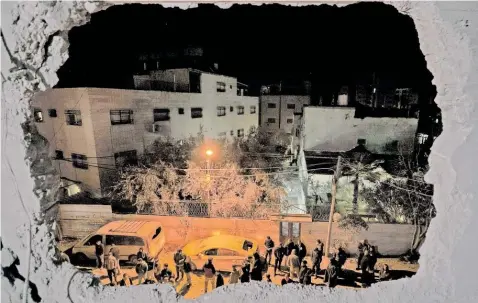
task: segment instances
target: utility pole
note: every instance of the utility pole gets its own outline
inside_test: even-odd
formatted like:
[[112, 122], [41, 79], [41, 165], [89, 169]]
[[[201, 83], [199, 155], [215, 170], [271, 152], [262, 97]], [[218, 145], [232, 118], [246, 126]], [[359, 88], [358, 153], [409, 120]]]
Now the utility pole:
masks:
[[329, 253], [331, 236], [333, 220], [333, 217], [335, 210], [336, 197], [337, 183], [340, 177], [341, 173], [341, 156], [338, 156], [336, 169], [333, 176], [332, 183], [331, 203], [329, 219], [328, 228], [328, 232], [326, 242], [325, 252], [325, 256], [328, 257]]

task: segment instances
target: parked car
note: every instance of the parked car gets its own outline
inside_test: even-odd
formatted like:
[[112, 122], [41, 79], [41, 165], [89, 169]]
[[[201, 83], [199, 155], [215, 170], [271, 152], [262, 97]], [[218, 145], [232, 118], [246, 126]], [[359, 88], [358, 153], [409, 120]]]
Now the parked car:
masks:
[[[185, 255], [191, 257], [191, 267], [193, 271], [201, 270], [203, 265], [206, 263], [209, 257], [213, 257], [213, 263], [217, 271], [228, 272], [232, 272], [232, 266], [235, 265], [241, 266], [246, 258], [252, 258], [254, 253], [258, 251], [258, 244], [256, 241], [242, 237], [230, 235], [219, 235], [193, 241], [184, 246], [182, 250]], [[265, 263], [265, 259], [261, 256], [261, 261]]]
[[165, 236], [160, 223], [156, 221], [133, 221], [123, 220], [121, 221], [114, 221], [105, 225], [95, 232], [88, 235], [73, 246], [71, 252], [73, 259], [77, 262], [84, 262], [96, 259], [95, 252], [95, 245], [97, 241], [101, 241], [105, 247], [105, 255], [107, 255], [113, 243], [120, 249], [120, 261], [128, 261], [132, 263], [136, 263], [137, 259], [136, 255], [141, 247], [150, 258], [149, 263], [157, 259], [165, 244]]

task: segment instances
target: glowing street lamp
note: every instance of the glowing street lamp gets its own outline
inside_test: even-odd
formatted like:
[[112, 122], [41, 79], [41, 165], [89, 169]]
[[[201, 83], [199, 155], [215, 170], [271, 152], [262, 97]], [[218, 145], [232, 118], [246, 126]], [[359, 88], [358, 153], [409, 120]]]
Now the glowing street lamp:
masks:
[[210, 157], [213, 155], [213, 151], [209, 149], [207, 151], [206, 149], [206, 154], [209, 158]]

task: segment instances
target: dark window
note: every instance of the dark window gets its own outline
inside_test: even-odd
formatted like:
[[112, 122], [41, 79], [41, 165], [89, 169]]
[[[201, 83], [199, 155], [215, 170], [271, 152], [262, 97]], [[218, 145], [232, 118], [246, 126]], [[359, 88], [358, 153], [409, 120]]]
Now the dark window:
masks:
[[77, 126], [81, 126], [82, 124], [81, 111], [79, 110], [66, 110], [65, 113], [66, 119], [66, 123], [69, 125]]
[[225, 116], [226, 114], [226, 107], [222, 106], [218, 106], [217, 109], [217, 116]]
[[153, 240], [161, 234], [162, 228], [160, 227], [158, 227], [152, 237]]
[[56, 109], [50, 109], [48, 110], [49, 116], [50, 117], [57, 117], [57, 113]]
[[131, 236], [108, 235], [107, 235], [106, 238], [106, 245], [110, 245], [113, 243], [118, 246], [144, 246], [144, 242], [142, 238]]
[[231, 137], [232, 136], [234, 136], [234, 131], [232, 129], [230, 132]]
[[237, 135], [239, 138], [244, 137], [244, 129], [238, 129], [237, 131]]
[[230, 89], [234, 88], [232, 87], [234, 86], [230, 85]]
[[234, 108], [233, 106], [230, 106], [230, 112], [233, 112]]
[[247, 251], [253, 247], [253, 243], [247, 240], [245, 240], [243, 244], [243, 250]]
[[298, 129], [296, 129], [296, 136], [299, 137], [300, 135], [300, 130]]
[[114, 154], [115, 162], [115, 163], [117, 167], [121, 167], [131, 165], [137, 165], [138, 162], [136, 150], [129, 150], [131, 151], [127, 151], [119, 152]]
[[217, 256], [218, 254], [218, 249], [210, 249], [205, 251], [204, 250], [204, 255], [209, 256]]
[[77, 154], [72, 154], [72, 159], [73, 167], [83, 169], [88, 169], [88, 165], [87, 158], [85, 155]]
[[276, 104], [274, 103], [268, 103], [268, 108], [276, 108]]
[[364, 139], [358, 139], [357, 142], [358, 145], [365, 145], [366, 144], [366, 140]]
[[110, 117], [111, 125], [126, 124], [133, 124], [133, 110], [126, 109], [123, 109], [119, 110], [110, 110]]
[[226, 90], [226, 84], [223, 82], [217, 82], [217, 92], [225, 92]]
[[276, 121], [276, 119], [274, 118], [268, 118], [267, 121], [267, 123], [275, 123]]
[[85, 244], [83, 245], [88, 246], [93, 246], [95, 245], [97, 241], [103, 242], [103, 236], [101, 235], [95, 235], [91, 237], [85, 242]]
[[287, 119], [287, 124], [292, 124], [293, 123], [293, 119]]
[[180, 115], [184, 115], [184, 108], [178, 108], [178, 114]]
[[43, 122], [43, 117], [42, 110], [37, 108], [35, 108], [34, 110], [33, 108], [33, 113], [35, 123], [36, 122]]
[[202, 108], [201, 108], [195, 107], [197, 108], [191, 108], [191, 118], [202, 118], [203, 116], [202, 112]]
[[250, 106], [250, 114], [255, 114], [256, 112], [256, 106]]
[[237, 114], [239, 115], [243, 115], [244, 113], [244, 106], [238, 106], [237, 109]]
[[64, 156], [63, 151], [59, 150], [55, 150], [55, 159], [64, 159]]
[[153, 112], [154, 118], [154, 122], [163, 121], [169, 121], [170, 119], [170, 110], [166, 108], [161, 108], [163, 109], [154, 109]]
[[289, 104], [288, 102], [287, 107], [287, 109], [295, 109], [295, 104]]

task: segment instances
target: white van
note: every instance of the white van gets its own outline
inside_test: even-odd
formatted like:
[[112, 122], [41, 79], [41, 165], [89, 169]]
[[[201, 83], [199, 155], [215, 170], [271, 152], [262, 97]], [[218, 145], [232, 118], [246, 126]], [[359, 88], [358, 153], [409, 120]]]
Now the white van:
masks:
[[73, 260], [80, 262], [84, 262], [90, 260], [96, 260], [95, 249], [95, 245], [99, 240], [105, 247], [104, 253], [107, 255], [113, 243], [119, 248], [121, 261], [128, 261], [134, 263], [136, 262], [136, 256], [140, 248], [143, 248], [145, 253], [153, 260], [158, 260], [158, 256], [164, 247], [165, 243], [165, 236], [161, 224], [157, 221], [131, 221], [123, 220], [108, 223], [95, 232], [87, 236], [73, 246], [72, 251]]

